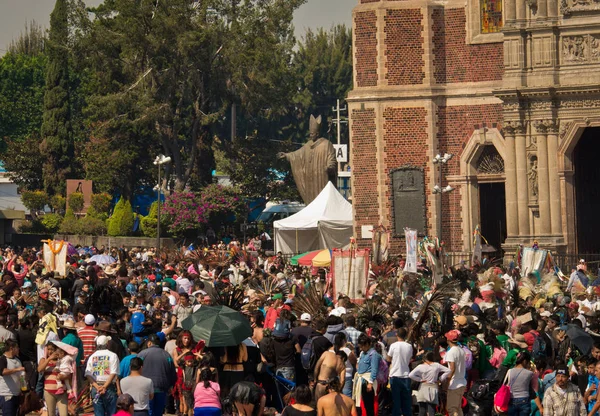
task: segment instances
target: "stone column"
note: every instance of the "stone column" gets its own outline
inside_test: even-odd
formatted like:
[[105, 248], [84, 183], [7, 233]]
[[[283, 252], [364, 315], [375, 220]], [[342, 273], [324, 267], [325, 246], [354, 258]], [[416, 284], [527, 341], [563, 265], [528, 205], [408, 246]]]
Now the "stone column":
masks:
[[526, 20], [527, 16], [527, 8], [526, 1], [524, 0], [516, 0], [516, 17], [517, 21], [521, 21], [522, 22]]
[[515, 23], [514, 22], [516, 18], [516, 0], [505, 0], [505, 19], [507, 24], [511, 23]]
[[535, 233], [543, 236], [550, 235], [551, 231], [551, 224], [550, 220], [551, 216], [549, 190], [548, 156], [547, 135], [547, 128], [545, 122], [537, 120], [533, 123], [537, 133], [538, 180], [538, 198], [540, 221], [540, 231]]
[[519, 232], [519, 237], [528, 237], [530, 234], [529, 207], [529, 191], [527, 171], [527, 155], [526, 148], [525, 125], [520, 122], [514, 122], [515, 134], [516, 167], [517, 187], [518, 214]]
[[508, 237], [516, 237], [519, 235], [519, 231], [517, 193], [516, 155], [515, 148], [515, 128], [509, 121], [503, 130], [505, 137], [505, 154], [506, 158], [505, 163], [505, 169], [506, 181], [505, 188], [507, 223], [507, 231]]
[[548, 14], [548, 5], [546, 0], [538, 0], [537, 3], [537, 9], [536, 18], [539, 19], [543, 19], [547, 18]]
[[549, 191], [551, 226], [551, 232], [553, 236], [563, 236], [561, 212], [560, 183], [558, 172], [558, 123], [553, 120], [546, 121], [547, 129], [547, 140], [548, 162]]

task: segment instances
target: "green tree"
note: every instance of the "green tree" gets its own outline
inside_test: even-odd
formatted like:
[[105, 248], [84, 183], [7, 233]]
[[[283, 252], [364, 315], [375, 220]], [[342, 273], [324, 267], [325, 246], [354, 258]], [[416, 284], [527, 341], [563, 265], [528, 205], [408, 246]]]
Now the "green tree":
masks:
[[[93, 75], [94, 94], [89, 98], [88, 119], [96, 136], [109, 142], [107, 146], [119, 152], [118, 160], [127, 160], [129, 154], [140, 159], [136, 172], [118, 169], [118, 162], [110, 166], [110, 172], [103, 181], [109, 187], [111, 177], [122, 175], [134, 179], [124, 183], [133, 183], [149, 173], [154, 176], [156, 171], [149, 171], [154, 149], [172, 157], [172, 164], [166, 166], [166, 177], [172, 177], [175, 191], [182, 191], [188, 183], [198, 187], [210, 183], [214, 160], [212, 148], [213, 138], [227, 122], [224, 117], [232, 101], [254, 113], [268, 112], [287, 96], [279, 93], [286, 87], [287, 78], [279, 69], [288, 67], [294, 42], [291, 23], [294, 10], [306, 0], [268, 0], [257, 2], [176, 0], [156, 2], [132, 2], [128, 0], [112, 0], [92, 10], [94, 21], [82, 26], [87, 35], [85, 48]], [[100, 176], [100, 169], [87, 165], [88, 177]]]
[[140, 224], [142, 232], [144, 236], [152, 238], [156, 238], [157, 234], [157, 222], [158, 201], [156, 201], [151, 204], [148, 214], [141, 219]]
[[126, 236], [131, 234], [133, 230], [134, 218], [132, 207], [130, 202], [122, 197], [121, 197], [115, 206], [112, 216], [108, 220], [108, 228], [107, 226], [108, 235], [113, 236]]
[[75, 213], [79, 213], [83, 210], [84, 206], [84, 197], [83, 193], [79, 192], [74, 192], [69, 195], [68, 200], [68, 204], [70, 209], [72, 209]]
[[61, 195], [57, 194], [50, 199], [50, 204], [54, 212], [60, 212], [64, 210], [65, 210], [66, 204], [66, 198]]
[[21, 199], [25, 207], [30, 210], [31, 215], [35, 218], [37, 217], [37, 212], [44, 210], [45, 205], [49, 203], [49, 198], [46, 192], [41, 190], [36, 191], [25, 191], [21, 192]]
[[67, 208], [65, 215], [59, 228], [59, 232], [62, 234], [75, 235], [80, 234], [81, 229], [79, 221], [71, 208]]
[[50, 28], [47, 46], [48, 63], [46, 74], [46, 86], [44, 98], [44, 111], [41, 132], [43, 140], [40, 146], [41, 153], [45, 156], [45, 162], [43, 168], [45, 189], [50, 194], [64, 191], [67, 179], [71, 176], [75, 153], [75, 149], [71, 124], [71, 112], [69, 70], [69, 51], [68, 47], [69, 31], [69, 13], [68, 0], [57, 0], [54, 9], [50, 16]]
[[39, 148], [40, 140], [38, 134], [33, 134], [23, 139], [18, 138], [5, 138], [6, 150], [0, 155], [4, 167], [8, 173], [9, 178], [17, 185], [20, 190], [24, 190], [31, 191], [43, 188], [42, 165], [43, 160], [40, 155]]
[[34, 19], [30, 23], [25, 25], [25, 31], [21, 33], [19, 37], [11, 42], [8, 48], [8, 53], [16, 55], [37, 56], [44, 53], [46, 39], [44, 33], [42, 26], [38, 24]]

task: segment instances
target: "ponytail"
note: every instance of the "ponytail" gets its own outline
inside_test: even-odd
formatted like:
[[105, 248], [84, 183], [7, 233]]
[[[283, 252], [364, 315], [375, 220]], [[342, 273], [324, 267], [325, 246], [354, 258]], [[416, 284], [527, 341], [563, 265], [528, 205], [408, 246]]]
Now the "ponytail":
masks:
[[212, 374], [210, 368], [206, 367], [201, 369], [200, 378], [202, 382], [203, 380], [204, 386], [204, 388], [209, 388]]

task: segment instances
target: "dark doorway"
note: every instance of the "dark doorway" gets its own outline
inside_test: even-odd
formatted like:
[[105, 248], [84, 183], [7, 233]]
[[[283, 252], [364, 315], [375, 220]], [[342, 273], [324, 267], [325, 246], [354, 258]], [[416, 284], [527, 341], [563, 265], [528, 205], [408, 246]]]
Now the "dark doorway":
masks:
[[497, 250], [501, 250], [501, 244], [505, 241], [507, 233], [506, 228], [506, 214], [505, 187], [505, 183], [479, 183], [480, 209], [480, 225], [481, 233], [485, 240]]
[[574, 181], [576, 209], [577, 241], [579, 253], [600, 253], [600, 164], [598, 160], [600, 153], [600, 128], [586, 128], [573, 151]]

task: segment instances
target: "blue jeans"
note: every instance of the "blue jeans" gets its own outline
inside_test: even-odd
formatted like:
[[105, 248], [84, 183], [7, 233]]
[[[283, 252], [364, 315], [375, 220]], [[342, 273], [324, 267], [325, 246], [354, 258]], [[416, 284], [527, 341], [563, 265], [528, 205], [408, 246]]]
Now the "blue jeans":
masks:
[[276, 375], [280, 376], [290, 381], [295, 383], [295, 368], [293, 367], [283, 367], [276, 370]]
[[149, 416], [162, 416], [164, 412], [166, 405], [167, 394], [164, 392], [154, 392], [154, 396], [152, 400], [149, 401]]
[[346, 376], [345, 381], [342, 392], [343, 395], [350, 397], [352, 397], [353, 378], [348, 376]]
[[13, 396], [9, 399], [3, 396], [0, 396], [0, 407], [3, 416], [16, 416], [20, 401], [19, 396]]
[[412, 400], [411, 381], [408, 377], [404, 378], [396, 377], [391, 377], [390, 382], [393, 401], [392, 416], [412, 416]]
[[106, 390], [104, 394], [99, 396], [98, 400], [94, 400], [97, 394], [96, 388], [92, 388], [91, 395], [92, 399], [94, 399], [93, 403], [94, 415], [97, 416], [113, 416], [116, 412], [116, 406], [117, 398], [116, 387], [112, 386]]
[[528, 398], [521, 398], [517, 399], [511, 399], [509, 403], [508, 416], [529, 416], [531, 412], [531, 400]]
[[194, 416], [221, 416], [222, 412], [221, 413], [221, 409], [213, 407], [199, 407], [194, 409]]

